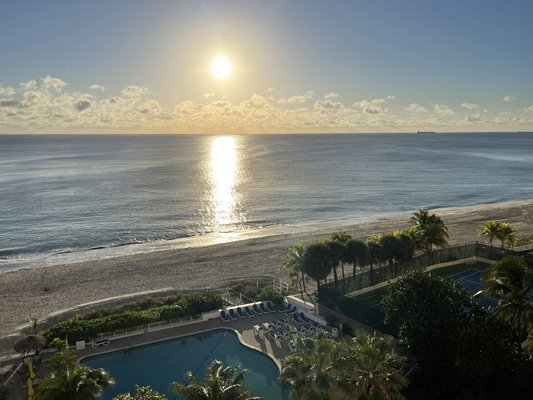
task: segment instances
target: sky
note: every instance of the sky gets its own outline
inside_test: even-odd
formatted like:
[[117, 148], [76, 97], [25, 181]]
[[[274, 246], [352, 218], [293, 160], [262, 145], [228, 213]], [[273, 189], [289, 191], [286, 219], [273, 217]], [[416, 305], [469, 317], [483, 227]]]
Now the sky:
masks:
[[[295, 0], [244, 1], [170, 0], [5, 1], [0, 5], [0, 133], [289, 133], [330, 132], [501, 131], [533, 131], [533, 0], [438, 0], [357, 0], [335, 1]], [[231, 62], [231, 74], [226, 78], [215, 77], [210, 64], [219, 55]]]

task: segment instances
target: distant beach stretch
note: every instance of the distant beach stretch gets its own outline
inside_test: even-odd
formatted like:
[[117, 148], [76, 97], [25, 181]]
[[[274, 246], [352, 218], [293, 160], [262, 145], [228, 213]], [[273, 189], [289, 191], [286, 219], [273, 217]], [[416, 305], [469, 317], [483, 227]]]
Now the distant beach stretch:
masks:
[[[256, 277], [287, 277], [280, 267], [286, 259], [288, 248], [297, 243], [308, 243], [342, 230], [356, 237], [365, 238], [372, 234], [409, 226], [410, 213], [398, 217], [382, 218], [372, 222], [293, 234], [268, 236], [208, 246], [162, 251], [60, 266], [46, 267], [0, 273], [0, 335], [8, 334], [35, 316], [42, 320], [49, 314], [81, 304], [117, 296], [172, 287], [179, 291], [186, 291], [222, 287], [233, 281]], [[496, 220], [511, 222], [520, 238], [533, 235], [533, 200], [526, 200], [461, 208], [435, 210], [448, 226], [451, 244], [477, 241], [477, 229], [483, 221]]]

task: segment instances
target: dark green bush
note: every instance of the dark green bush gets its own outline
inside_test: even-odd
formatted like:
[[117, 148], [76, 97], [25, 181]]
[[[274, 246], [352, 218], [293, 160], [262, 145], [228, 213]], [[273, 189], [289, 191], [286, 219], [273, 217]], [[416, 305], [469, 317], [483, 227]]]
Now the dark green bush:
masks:
[[276, 305], [280, 306], [279, 305], [283, 304], [284, 299], [283, 295], [269, 288], [266, 288], [257, 296], [257, 300], [262, 301], [270, 301]]
[[199, 315], [203, 312], [214, 310], [222, 307], [224, 301], [220, 295], [211, 293], [198, 293], [194, 294], [164, 298], [148, 299], [118, 308], [113, 312], [109, 310], [98, 312], [94, 312], [85, 316], [77, 316], [57, 324], [46, 331], [44, 335], [49, 342], [57, 338], [64, 339], [66, 336], [71, 344], [77, 340], [94, 338], [99, 333], [127, 329], [131, 329], [151, 323], [163, 320], [176, 319]]

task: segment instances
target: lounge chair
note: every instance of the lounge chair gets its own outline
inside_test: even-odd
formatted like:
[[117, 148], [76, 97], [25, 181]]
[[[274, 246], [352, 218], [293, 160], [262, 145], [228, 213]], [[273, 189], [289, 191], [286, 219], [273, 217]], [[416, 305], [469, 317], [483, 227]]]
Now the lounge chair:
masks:
[[261, 310], [260, 309], [257, 303], [254, 303], [252, 307], [255, 312], [259, 315], [261, 315], [265, 313]]
[[279, 312], [284, 313], [290, 309], [291, 305], [290, 304], [286, 304], [288, 305], [285, 305], [278, 309]]
[[278, 320], [276, 320], [269, 323], [273, 325], [277, 328], [280, 329], [284, 326], [283, 325], [282, 321]]
[[247, 306], [243, 307], [244, 312], [250, 317], [252, 317], [256, 315], [256, 313]]
[[265, 304], [261, 302], [260, 304], [259, 302], [259, 308], [266, 314], [270, 312], [265, 306]]
[[94, 340], [96, 339], [91, 339], [91, 344], [92, 348], [97, 348], [101, 346], [106, 346], [110, 344], [110, 340], [108, 339], [100, 339]]
[[269, 302], [271, 301], [267, 302], [265, 307], [272, 313], [276, 311], [273, 307], [271, 302]]
[[227, 323], [231, 321], [233, 319], [227, 315], [226, 314], [224, 310], [221, 310], [220, 313], [220, 319], [221, 319], [223, 323]]
[[237, 312], [241, 319], [242, 318], [246, 318], [249, 316], [240, 308], [242, 307], [237, 307]]
[[239, 317], [234, 309], [229, 309], [228, 311], [230, 316], [232, 319], [233, 320], [238, 320], [239, 318]]

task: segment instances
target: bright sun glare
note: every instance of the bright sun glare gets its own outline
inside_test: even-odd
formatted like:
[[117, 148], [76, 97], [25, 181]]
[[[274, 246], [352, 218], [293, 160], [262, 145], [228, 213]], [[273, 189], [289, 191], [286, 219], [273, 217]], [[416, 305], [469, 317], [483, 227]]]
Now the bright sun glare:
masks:
[[231, 65], [230, 61], [226, 58], [221, 56], [219, 56], [212, 61], [211, 68], [212, 73], [216, 78], [223, 79], [227, 78], [231, 73], [232, 68]]

